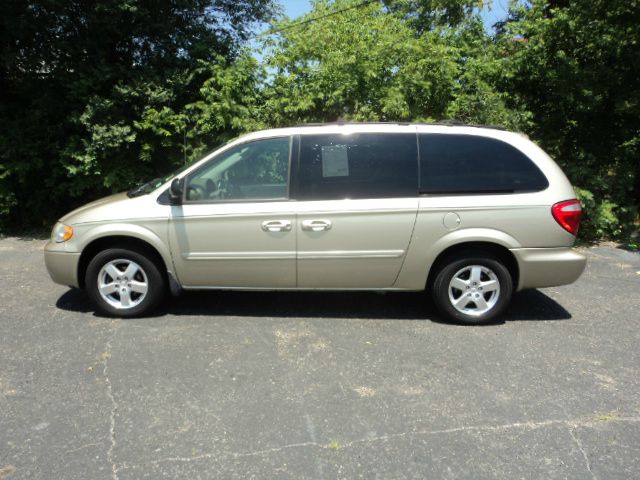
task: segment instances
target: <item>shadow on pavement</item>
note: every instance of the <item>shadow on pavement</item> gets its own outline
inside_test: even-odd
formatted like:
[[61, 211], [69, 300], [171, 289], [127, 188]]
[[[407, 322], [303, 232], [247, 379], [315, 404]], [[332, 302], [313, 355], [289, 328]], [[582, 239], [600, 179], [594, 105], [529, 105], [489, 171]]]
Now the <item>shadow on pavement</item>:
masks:
[[525, 290], [514, 294], [511, 304], [508, 308], [505, 316], [505, 320], [510, 321], [560, 320], [572, 319], [572, 315], [561, 305], [553, 299], [542, 292], [538, 290], [533, 289], [531, 290]]
[[[184, 292], [180, 297], [168, 299], [155, 315], [202, 316], [212, 315], [219, 316], [333, 318], [394, 319], [416, 319], [441, 321], [428, 295], [422, 292], [264, 292], [232, 291], [211, 291], [207, 292]], [[507, 321], [561, 320], [571, 318], [571, 314], [554, 300], [538, 290], [528, 290], [515, 294], [511, 304], [502, 320]], [[93, 305], [83, 290], [71, 289], [59, 298], [56, 305], [60, 309], [85, 313], [93, 311]]]
[[63, 310], [75, 312], [86, 313], [94, 311], [94, 307], [84, 290], [77, 288], [71, 288], [64, 293], [64, 294], [60, 296], [56, 303], [56, 307]]

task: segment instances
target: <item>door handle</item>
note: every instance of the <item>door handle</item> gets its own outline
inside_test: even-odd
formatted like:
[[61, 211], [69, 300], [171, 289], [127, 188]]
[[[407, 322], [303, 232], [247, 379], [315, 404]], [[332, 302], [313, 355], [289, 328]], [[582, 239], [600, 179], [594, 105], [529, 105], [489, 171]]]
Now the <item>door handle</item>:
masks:
[[327, 220], [322, 220], [319, 219], [315, 220], [306, 220], [302, 221], [302, 229], [308, 231], [317, 231], [315, 232], [330, 230], [332, 225], [331, 221]]
[[290, 221], [284, 220], [270, 220], [264, 221], [261, 225], [263, 231], [268, 232], [274, 232], [291, 231], [292, 227]]

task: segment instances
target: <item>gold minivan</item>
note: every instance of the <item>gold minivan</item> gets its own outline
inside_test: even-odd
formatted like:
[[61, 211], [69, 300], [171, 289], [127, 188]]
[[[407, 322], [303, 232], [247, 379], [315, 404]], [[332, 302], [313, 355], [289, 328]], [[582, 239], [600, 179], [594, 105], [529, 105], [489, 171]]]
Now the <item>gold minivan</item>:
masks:
[[450, 320], [471, 324], [487, 323], [503, 312], [515, 290], [568, 284], [576, 280], [585, 268], [586, 258], [572, 249], [581, 218], [581, 207], [567, 178], [551, 158], [523, 135], [487, 127], [414, 124], [331, 124], [259, 131], [240, 137], [178, 173], [86, 205], [64, 216], [55, 226], [45, 250], [46, 266], [54, 282], [86, 289], [99, 311], [112, 316], [128, 317], [149, 314], [169, 291], [212, 289], [253, 289], [430, 291], [441, 314]]

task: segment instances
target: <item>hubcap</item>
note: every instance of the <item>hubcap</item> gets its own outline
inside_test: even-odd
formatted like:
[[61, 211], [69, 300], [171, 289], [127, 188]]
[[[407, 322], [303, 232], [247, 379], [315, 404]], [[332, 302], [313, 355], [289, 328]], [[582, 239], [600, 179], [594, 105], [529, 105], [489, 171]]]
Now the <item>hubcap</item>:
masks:
[[109, 262], [103, 266], [99, 273], [97, 282], [98, 290], [103, 300], [115, 308], [120, 309], [129, 309], [134, 307], [141, 303], [146, 296], [148, 289], [148, 280], [146, 274], [140, 265], [128, 259], [117, 259]]
[[478, 265], [470, 265], [459, 270], [452, 278], [449, 284], [448, 292], [450, 301], [453, 307], [458, 311], [466, 315], [475, 316], [480, 316], [493, 308], [497, 302], [500, 294], [500, 285], [496, 274], [490, 269], [484, 266]]

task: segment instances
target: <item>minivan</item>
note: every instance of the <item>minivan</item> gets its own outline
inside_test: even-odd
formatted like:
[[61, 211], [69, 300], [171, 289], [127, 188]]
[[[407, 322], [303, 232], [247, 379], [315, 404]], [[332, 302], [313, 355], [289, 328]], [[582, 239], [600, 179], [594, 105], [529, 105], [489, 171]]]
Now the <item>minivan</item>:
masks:
[[524, 135], [490, 127], [419, 124], [361, 124], [339, 123], [257, 131], [236, 139], [175, 174], [87, 204], [59, 219], [45, 248], [45, 262], [51, 278], [57, 283], [85, 289], [99, 311], [110, 316], [128, 317], [146, 315], [158, 306], [168, 292], [209, 289], [429, 291], [439, 312], [448, 320], [469, 324], [487, 323], [498, 318], [508, 305], [514, 291], [573, 283], [585, 268], [586, 258], [572, 248], [580, 224], [581, 206], [567, 178], [553, 160]]

